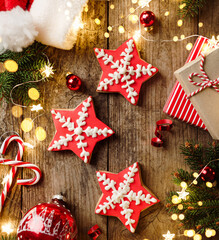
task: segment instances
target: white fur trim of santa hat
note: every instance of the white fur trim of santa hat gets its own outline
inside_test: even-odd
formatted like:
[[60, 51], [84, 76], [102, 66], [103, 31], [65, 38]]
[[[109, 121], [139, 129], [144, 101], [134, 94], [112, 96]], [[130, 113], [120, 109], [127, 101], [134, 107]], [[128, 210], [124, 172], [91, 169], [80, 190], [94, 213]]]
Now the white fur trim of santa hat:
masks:
[[81, 17], [81, 13], [85, 4], [86, 4], [87, 0], [34, 0], [34, 1], [30, 9], [30, 12], [32, 16], [34, 24], [38, 33], [36, 40], [44, 44], [52, 46], [58, 48], [67, 50], [71, 49], [76, 41], [78, 29], [77, 31], [74, 27], [75, 22]]
[[18, 6], [9, 11], [1, 11], [0, 14], [0, 48], [2, 49], [14, 51], [18, 52], [23, 50], [21, 49], [24, 48], [33, 43], [37, 35], [37, 31], [35, 29], [31, 15], [28, 11], [23, 10], [22, 8]]

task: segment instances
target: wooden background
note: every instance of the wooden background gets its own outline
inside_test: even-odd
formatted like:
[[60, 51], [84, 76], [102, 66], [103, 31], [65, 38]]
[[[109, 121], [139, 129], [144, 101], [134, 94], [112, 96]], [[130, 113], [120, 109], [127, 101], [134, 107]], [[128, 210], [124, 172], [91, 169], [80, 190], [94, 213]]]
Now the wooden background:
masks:
[[[148, 62], [159, 68], [159, 73], [142, 86], [139, 102], [137, 106], [133, 106], [119, 94], [100, 94], [95, 91], [101, 75], [101, 69], [93, 51], [94, 47], [114, 49], [118, 47], [131, 36], [137, 28], [137, 24], [132, 24], [125, 18], [124, 23], [126, 33], [120, 34], [116, 29], [110, 33], [110, 39], [103, 38], [108, 24], [113, 25], [121, 23], [121, 16], [128, 15], [132, 0], [99, 1], [89, 0], [89, 12], [83, 14], [83, 19], [87, 26], [79, 33], [77, 43], [71, 51], [65, 51], [49, 48], [48, 55], [54, 64], [56, 71], [54, 79], [42, 85], [42, 99], [41, 103], [46, 111], [44, 116], [36, 120], [34, 128], [30, 133], [23, 134], [20, 129], [20, 124], [23, 118], [31, 116], [27, 110], [20, 119], [14, 118], [11, 113], [11, 105], [3, 103], [1, 107], [0, 123], [1, 123], [0, 133], [11, 130], [18, 131], [24, 139], [36, 146], [34, 150], [27, 149], [23, 161], [29, 161], [40, 166], [44, 174], [42, 181], [34, 187], [20, 187], [15, 185], [6, 203], [0, 219], [0, 225], [10, 220], [16, 227], [21, 217], [21, 209], [24, 213], [29, 209], [40, 202], [49, 202], [52, 196], [60, 192], [64, 194], [76, 219], [79, 231], [79, 240], [88, 240], [87, 232], [90, 227], [98, 223], [104, 233], [98, 239], [116, 240], [121, 239], [139, 239], [159, 240], [163, 239], [162, 235], [169, 230], [178, 235], [182, 234], [178, 227], [178, 223], [171, 220], [165, 209], [165, 199], [168, 192], [175, 189], [175, 185], [171, 182], [171, 173], [178, 168], [187, 168], [178, 147], [188, 139], [193, 139], [206, 144], [211, 138], [208, 133], [185, 123], [175, 120], [173, 130], [165, 134], [166, 148], [156, 148], [151, 146], [150, 141], [154, 134], [156, 120], [168, 117], [161, 111], [176, 80], [173, 76], [173, 72], [184, 64], [189, 53], [185, 47], [188, 42], [195, 43], [195, 38], [180, 42], [159, 43], [160, 39], [171, 39], [175, 36], [197, 34], [201, 34], [208, 37], [219, 34], [219, 5], [217, 0], [208, 1], [198, 17], [184, 21], [183, 27], [179, 28], [176, 23], [179, 18], [177, 14], [179, 0], [152, 0], [149, 9], [153, 11], [157, 18], [154, 31], [151, 35], [143, 32], [147, 38], [159, 40], [155, 42], [147, 42], [142, 39], [137, 44], [141, 57]], [[96, 170], [107, 170], [117, 173], [137, 161], [141, 164], [143, 182], [154, 192], [161, 201], [156, 207], [142, 213], [136, 233], [132, 235], [117, 218], [97, 215], [93, 212], [101, 194], [95, 174]], [[50, 112], [50, 108], [73, 108], [91, 95], [93, 95], [97, 117], [105, 123], [115, 131], [115, 135], [99, 143], [95, 148], [90, 165], [85, 165], [72, 151], [48, 152], [47, 148], [55, 132]], [[69, 70], [80, 77], [84, 83], [81, 90], [77, 92], [70, 91], [65, 85], [65, 75]], [[38, 142], [34, 134], [34, 130], [38, 125], [45, 128], [48, 136], [44, 142]], [[31, 176], [31, 172], [25, 170], [21, 175], [25, 177]], [[101, 25], [97, 26], [94, 22], [95, 17], [101, 19]], [[1, 167], [1, 177], [6, 173], [6, 169]], [[199, 29], [198, 22], [203, 22], [204, 26]], [[109, 9], [111, 4], [115, 4], [115, 10]], [[164, 16], [165, 11], [171, 12], [168, 17]], [[177, 236], [178, 240], [186, 238]]]

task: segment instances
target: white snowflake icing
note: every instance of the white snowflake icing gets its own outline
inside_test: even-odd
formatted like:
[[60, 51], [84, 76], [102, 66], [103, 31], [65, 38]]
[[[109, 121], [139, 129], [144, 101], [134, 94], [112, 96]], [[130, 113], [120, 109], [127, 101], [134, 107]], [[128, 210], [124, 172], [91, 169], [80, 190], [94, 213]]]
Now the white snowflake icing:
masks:
[[145, 196], [145, 195], [142, 190], [138, 191], [137, 193], [132, 190], [131, 189], [130, 185], [134, 182], [134, 177], [136, 173], [138, 170], [137, 164], [136, 162], [133, 166], [129, 167], [129, 171], [122, 177], [124, 177], [124, 181], [119, 183], [119, 185], [118, 189], [115, 187], [116, 183], [115, 181], [110, 179], [111, 178], [106, 178], [106, 174], [104, 172], [101, 176], [101, 172], [97, 172], [98, 181], [103, 183], [104, 186], [107, 191], [111, 189], [112, 191], [112, 196], [109, 196], [106, 198], [107, 202], [102, 203], [104, 204], [99, 204], [97, 210], [96, 208], [96, 213], [100, 213], [102, 211], [105, 215], [107, 212], [107, 210], [115, 208], [117, 203], [122, 209], [121, 214], [126, 217], [124, 218], [128, 221], [126, 221], [125, 225], [129, 225], [131, 233], [132, 232], [136, 231], [135, 230], [132, 225], [132, 224], [136, 223], [134, 219], [132, 219], [132, 214], [134, 210], [129, 208], [130, 204], [130, 202], [135, 201], [135, 205], [139, 205], [141, 202], [146, 202], [147, 204], [156, 203], [157, 201], [156, 199], [152, 197], [149, 193]]
[[100, 49], [100, 50], [96, 48], [95, 51], [97, 54], [97, 59], [102, 58], [103, 61], [104, 59], [104, 65], [112, 64], [110, 68], [115, 69], [115, 73], [109, 73], [108, 76], [110, 78], [106, 78], [102, 81], [100, 83], [97, 89], [97, 90], [101, 91], [104, 90], [102, 89], [107, 90], [109, 85], [111, 86], [115, 84], [117, 85], [121, 83], [125, 83], [120, 87], [126, 89], [127, 94], [127, 98], [131, 98], [131, 103], [135, 105], [136, 101], [134, 97], [138, 96], [138, 94], [136, 90], [131, 86], [136, 81], [131, 77], [135, 75], [136, 80], [137, 79], [139, 78], [143, 75], [141, 74], [150, 76], [157, 71], [151, 64], [148, 64], [147, 69], [146, 67], [139, 64], [137, 64], [135, 69], [131, 64], [131, 60], [133, 57], [132, 53], [134, 49], [134, 43], [133, 39], [130, 39], [130, 40], [126, 42], [127, 46], [120, 56], [124, 57], [119, 60], [113, 61], [113, 56], [108, 54], [104, 52], [104, 49]]
[[99, 134], [99, 136], [102, 135], [106, 138], [108, 134], [113, 134], [112, 130], [105, 127], [104, 129], [100, 129], [97, 127], [93, 127], [88, 126], [84, 129], [83, 130], [83, 126], [87, 124], [86, 119], [87, 118], [89, 117], [87, 112], [89, 107], [91, 106], [90, 102], [93, 100], [90, 96], [87, 100], [82, 103], [83, 104], [82, 111], [78, 111], [79, 118], [76, 120], [77, 126], [75, 126], [75, 123], [71, 121], [70, 117], [66, 118], [65, 116], [62, 116], [60, 112], [56, 112], [54, 109], [51, 113], [55, 115], [55, 119], [59, 121], [61, 123], [63, 123], [62, 128], [68, 128], [69, 133], [70, 132], [74, 132], [71, 134], [66, 134], [66, 136], [60, 136], [60, 138], [58, 141], [54, 141], [53, 145], [49, 148], [49, 150], [56, 149], [60, 150], [62, 146], [68, 146], [69, 142], [73, 141], [73, 137], [75, 137], [74, 141], [78, 142], [77, 144], [77, 148], [82, 150], [81, 151], [80, 158], [81, 156], [86, 164], [88, 162], [88, 158], [90, 155], [90, 153], [84, 149], [88, 146], [88, 144], [85, 138], [82, 134], [85, 133], [87, 137], [89, 137], [96, 138]]

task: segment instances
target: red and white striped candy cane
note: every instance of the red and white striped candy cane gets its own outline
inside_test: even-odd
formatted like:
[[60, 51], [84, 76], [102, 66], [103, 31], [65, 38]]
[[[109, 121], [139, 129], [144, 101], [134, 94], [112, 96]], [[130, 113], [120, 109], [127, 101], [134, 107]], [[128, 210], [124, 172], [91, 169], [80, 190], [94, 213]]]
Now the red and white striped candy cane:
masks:
[[[188, 79], [192, 84], [196, 86], [200, 86], [200, 88], [188, 95], [187, 98], [189, 98], [200, 92], [206, 88], [209, 87], [213, 87], [218, 93], [219, 91], [219, 87], [218, 89], [219, 81], [219, 76], [218, 78], [214, 80], [210, 80], [208, 76], [204, 70], [204, 66], [205, 56], [203, 52], [201, 55], [200, 69], [202, 73], [202, 75], [201, 75], [197, 73], [192, 73], [190, 74]], [[193, 81], [193, 77], [195, 76], [201, 79], [203, 82], [200, 83], [198, 82]]]
[[[0, 149], [0, 154], [3, 155], [4, 155], [8, 146], [12, 141], [16, 141], [18, 144], [19, 149], [15, 158], [15, 161], [21, 161], [22, 157], [23, 157], [24, 147], [24, 143], [22, 139], [18, 136], [17, 135], [14, 135], [7, 137], [4, 141]], [[4, 207], [4, 203], [11, 186], [17, 170], [17, 167], [12, 167], [9, 173], [7, 178], [7, 182], [4, 183], [3, 191], [2, 191], [0, 199], [0, 213], [2, 210], [3, 205]]]
[[40, 179], [42, 175], [41, 171], [38, 166], [37, 166], [34, 164], [28, 162], [18, 161], [7, 159], [0, 159], [0, 164], [9, 166], [23, 168], [27, 168], [33, 170], [35, 173], [35, 177], [30, 179], [17, 179], [17, 184], [20, 185], [34, 185], [39, 182]]
[[24, 180], [20, 179], [17, 180], [17, 184], [24, 185], [31, 185], [36, 184], [39, 180], [41, 176], [41, 172], [39, 168], [35, 165], [30, 163], [26, 163], [21, 161], [23, 156], [24, 148], [25, 143], [23, 141], [20, 137], [16, 135], [12, 135], [5, 139], [0, 149], [0, 155], [4, 155], [9, 144], [13, 141], [17, 142], [19, 147], [15, 160], [3, 159], [5, 158], [0, 158], [0, 164], [13, 166], [12, 167], [10, 171], [5, 180], [3, 190], [0, 197], [0, 212], [1, 212], [5, 202], [5, 200], [9, 191], [16, 173], [17, 169], [17, 167], [24, 167], [32, 169], [35, 173], [35, 177], [32, 179], [28, 179]]

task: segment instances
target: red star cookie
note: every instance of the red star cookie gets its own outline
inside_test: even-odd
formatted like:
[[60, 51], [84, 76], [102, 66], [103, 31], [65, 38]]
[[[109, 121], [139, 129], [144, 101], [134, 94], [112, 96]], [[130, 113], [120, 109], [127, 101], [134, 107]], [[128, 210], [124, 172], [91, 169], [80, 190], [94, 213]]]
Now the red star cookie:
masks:
[[160, 201], [152, 195], [147, 188], [142, 185], [140, 174], [139, 166], [137, 162], [136, 163], [117, 174], [106, 172], [97, 172], [97, 176], [102, 193], [103, 193], [98, 203], [96, 208], [95, 213], [103, 215], [112, 216], [118, 217], [128, 230], [134, 233], [137, 226], [139, 220], [140, 212]]
[[90, 97], [83, 102], [74, 110], [62, 110], [56, 109], [51, 111], [53, 118], [54, 123], [57, 131], [48, 149], [50, 151], [71, 150], [81, 158], [85, 163], [89, 163], [93, 149], [98, 141], [100, 141], [110, 136], [114, 133], [111, 129], [98, 119], [96, 117], [93, 104], [92, 97]]
[[134, 40], [131, 38], [123, 44], [116, 50], [107, 50], [95, 48], [95, 53], [98, 59], [100, 65], [103, 71], [101, 79], [97, 89], [98, 92], [118, 92], [122, 94], [128, 101], [135, 105], [137, 104], [139, 98], [139, 94], [142, 83], [154, 76], [159, 70], [141, 59], [139, 56]]

